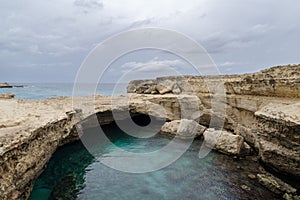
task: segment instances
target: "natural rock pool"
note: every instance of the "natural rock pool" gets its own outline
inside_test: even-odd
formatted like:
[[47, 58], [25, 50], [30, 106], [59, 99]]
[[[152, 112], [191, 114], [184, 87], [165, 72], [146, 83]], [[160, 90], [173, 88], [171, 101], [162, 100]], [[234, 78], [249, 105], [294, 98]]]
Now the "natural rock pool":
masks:
[[[32, 200], [55, 199], [86, 199], [90, 200], [107, 199], [111, 200], [116, 199], [183, 199], [280, 199], [259, 184], [257, 180], [251, 176], [259, 172], [259, 164], [252, 157], [240, 158], [235, 158], [220, 154], [213, 151], [203, 159], [199, 159], [198, 154], [202, 142], [200, 139], [194, 141], [189, 149], [182, 157], [172, 164], [167, 167], [157, 171], [141, 174], [133, 174], [121, 172], [110, 168], [102, 164], [91, 156], [80, 141], [65, 146], [58, 149], [52, 157], [47, 167], [35, 183], [30, 199]], [[153, 137], [146, 139], [142, 139], [134, 138], [124, 134], [114, 123], [103, 127], [104, 130], [114, 144], [124, 149], [131, 151], [153, 151], [165, 145], [170, 141], [171, 137], [158, 134]], [[114, 151], [114, 145], [98, 147], [105, 152]]]

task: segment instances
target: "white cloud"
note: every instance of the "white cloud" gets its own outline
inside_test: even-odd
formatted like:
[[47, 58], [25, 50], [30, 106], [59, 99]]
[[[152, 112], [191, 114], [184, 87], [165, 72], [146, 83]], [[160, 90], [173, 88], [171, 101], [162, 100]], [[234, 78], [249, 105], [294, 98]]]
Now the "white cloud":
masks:
[[159, 71], [169, 69], [177, 70], [185, 64], [180, 60], [176, 59], [177, 60], [159, 60], [156, 58], [155, 58], [151, 60], [146, 62], [128, 62], [122, 65], [121, 68], [124, 73], [129, 71], [148, 72]]

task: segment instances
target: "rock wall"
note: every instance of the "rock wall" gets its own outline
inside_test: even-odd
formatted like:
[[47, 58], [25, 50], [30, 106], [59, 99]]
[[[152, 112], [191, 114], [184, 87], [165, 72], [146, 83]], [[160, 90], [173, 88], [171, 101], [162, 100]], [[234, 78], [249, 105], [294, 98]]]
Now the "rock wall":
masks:
[[[174, 95], [167, 104], [163, 102], [159, 102], [168, 112], [169, 120], [180, 119], [182, 110], [178, 102], [178, 98], [183, 94], [195, 94], [199, 99], [199, 123], [206, 126], [211, 126], [210, 121], [212, 117], [217, 117], [224, 118], [224, 129], [238, 135], [242, 136], [246, 142], [258, 151], [261, 161], [271, 167], [278, 172], [295, 176], [300, 177], [300, 88], [300, 65], [276, 66], [275, 67], [251, 74], [199, 77], [193, 76], [171, 77], [163, 77], [152, 80], [148, 80], [144, 82], [140, 80], [130, 82], [127, 89], [128, 93], [135, 93], [143, 96], [151, 94], [152, 99], [161, 99], [170, 98], [170, 95]], [[226, 116], [219, 116], [212, 106], [212, 101], [218, 94], [219, 88], [224, 88], [225, 100], [220, 100], [217, 104], [226, 106]], [[192, 104], [198, 103], [194, 101], [189, 103]]]
[[93, 121], [88, 119], [96, 116], [95, 113], [108, 113], [107, 116], [102, 116], [100, 123], [105, 124], [113, 122], [113, 118], [109, 112], [111, 109], [109, 105], [111, 98], [98, 96], [95, 100], [98, 107], [92, 110], [90, 108], [91, 98], [81, 98], [81, 110], [72, 111], [72, 99], [63, 97], [54, 99], [40, 100], [0, 99], [0, 109], [1, 113], [0, 118], [0, 200], [13, 200], [28, 199], [34, 183], [38, 176], [42, 173], [51, 157], [58, 147], [79, 139], [79, 136], [74, 125], [81, 119], [83, 119], [83, 125], [90, 126], [86, 121]]
[[0, 199], [28, 199], [33, 183], [43, 170], [52, 155], [58, 147], [75, 140], [78, 139], [75, 129], [72, 129], [73, 123], [73, 116], [70, 114], [67, 118], [50, 123], [31, 132], [28, 136], [22, 135], [23, 130], [22, 129], [18, 140], [14, 140], [14, 144], [7, 147], [2, 146], [0, 154], [0, 177], [1, 181], [0, 188]]

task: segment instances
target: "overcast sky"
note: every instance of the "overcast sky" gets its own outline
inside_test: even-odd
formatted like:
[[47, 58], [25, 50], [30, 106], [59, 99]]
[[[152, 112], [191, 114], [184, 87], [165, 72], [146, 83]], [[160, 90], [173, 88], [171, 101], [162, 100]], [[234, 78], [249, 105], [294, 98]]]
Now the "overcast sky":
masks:
[[[95, 46], [107, 38], [122, 31], [144, 27], [157, 27], [175, 30], [187, 35], [203, 45], [219, 68], [222, 73], [234, 73], [253, 72], [270, 66], [294, 63], [300, 63], [300, 0], [190, 0], [186, 1], [180, 0], [78, 0], [12, 0], [6, 1], [2, 0], [0, 9], [0, 82], [73, 82], [78, 69], [84, 59]], [[128, 69], [141, 66], [162, 65], [173, 65], [181, 68], [185, 63], [175, 57], [152, 53], [130, 55], [115, 63], [113, 73], [105, 78], [107, 82], [115, 82], [117, 73], [124, 73]], [[193, 72], [186, 69], [186, 73]]]

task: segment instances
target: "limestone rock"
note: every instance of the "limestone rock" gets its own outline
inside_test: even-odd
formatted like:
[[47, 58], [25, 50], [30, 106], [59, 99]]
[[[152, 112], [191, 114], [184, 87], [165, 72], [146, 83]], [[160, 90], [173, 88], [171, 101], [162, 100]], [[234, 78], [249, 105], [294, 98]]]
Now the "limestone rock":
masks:
[[284, 182], [278, 178], [275, 177], [269, 173], [264, 173], [266, 174], [257, 174], [257, 175], [259, 182], [271, 191], [277, 194], [281, 194], [282, 195], [285, 193], [292, 194], [296, 194], [297, 190], [288, 184]]
[[166, 79], [168, 80], [165, 80], [158, 82], [156, 86], [156, 90], [161, 94], [169, 93], [172, 92], [173, 88], [176, 83], [174, 81], [170, 80]]
[[175, 83], [172, 89], [172, 93], [175, 94], [180, 94], [181, 92], [181, 90], [177, 83]]
[[[300, 64], [275, 67], [255, 73], [242, 75], [200, 76], [163, 77], [152, 80], [142, 80], [132, 81], [128, 84], [127, 91], [132, 94], [120, 96], [114, 108], [111, 105], [112, 97], [79, 98], [79, 104], [72, 107], [72, 100], [68, 98], [59, 98], [40, 101], [36, 100], [0, 99], [0, 199], [26, 199], [29, 195], [33, 183], [51, 157], [56, 148], [78, 138], [78, 134], [74, 130], [74, 126], [92, 127], [113, 122], [112, 109], [117, 110], [122, 119], [128, 117], [128, 110], [132, 114], [150, 114], [156, 117], [165, 118], [170, 121], [185, 118], [196, 121], [205, 126], [210, 126], [210, 120], [214, 118], [221, 119], [212, 125], [216, 126], [224, 123], [224, 130], [230, 130], [238, 135], [234, 135], [227, 132], [218, 140], [209, 131], [205, 140], [219, 142], [214, 148], [222, 152], [230, 154], [242, 154], [244, 149], [250, 149], [242, 140], [243, 140], [258, 152], [261, 161], [278, 172], [300, 178], [300, 172], [300, 115]], [[218, 96], [223, 82], [226, 97], [221, 100]], [[215, 112], [214, 106], [226, 106], [225, 113]], [[79, 107], [83, 112], [71, 112], [66, 116], [66, 112], [74, 110]], [[163, 86], [161, 93], [156, 89], [157, 85]], [[212, 100], [217, 100], [217, 105], [212, 105]], [[77, 121], [82, 121], [78, 126]]]
[[[167, 92], [168, 94], [160, 95], [154, 95], [163, 98], [170, 93], [177, 94], [176, 83], [180, 89], [180, 94], [196, 94], [200, 102], [199, 113], [193, 113], [194, 117], [183, 117], [193, 119], [203, 125], [212, 127], [218, 126], [224, 122], [224, 128], [242, 136], [246, 142], [260, 154], [260, 160], [265, 164], [279, 172], [286, 173], [290, 175], [300, 177], [300, 139], [299, 135], [300, 125], [300, 65], [294, 65], [278, 66], [255, 73], [240, 75], [209, 76], [205, 77], [193, 76], [183, 76], [177, 77], [173, 76], [156, 78], [153, 82], [156, 87], [160, 83], [168, 83], [167, 86], [173, 85], [173, 88], [169, 87], [161, 93]], [[155, 100], [169, 112], [168, 116], [170, 120], [179, 119], [186, 112], [181, 110], [178, 101], [168, 102]], [[222, 105], [226, 107], [226, 115], [221, 115], [217, 112], [213, 112], [216, 106], [212, 104], [212, 100], [217, 98], [219, 89], [223, 84], [226, 95], [227, 94], [226, 98], [217, 102], [217, 106]], [[215, 124], [211, 124], [211, 119], [218, 119]], [[194, 102], [189, 105], [198, 105]]]
[[13, 99], [15, 95], [13, 94], [0, 94], [0, 99]]
[[277, 170], [283, 171], [283, 172], [296, 175], [300, 177], [300, 139], [299, 135], [300, 127], [300, 103], [290, 104], [288, 105], [280, 103], [270, 103], [255, 113], [256, 118], [257, 116], [258, 122], [257, 126], [258, 128], [257, 135], [258, 139], [257, 144], [259, 151], [260, 159], [269, 166]]
[[244, 140], [242, 136], [232, 134], [232, 133], [226, 131], [216, 130], [212, 128], [208, 128], [204, 133], [204, 141], [206, 146], [210, 148], [212, 148], [223, 153], [228, 154], [236, 155], [240, 154], [241, 149], [244, 142]]
[[[154, 80], [134, 80], [129, 83], [127, 87], [127, 92], [130, 93], [134, 93], [142, 94], [144, 93], [149, 94], [153, 91], [148, 88], [152, 88], [153, 90], [153, 85], [155, 90], [156, 81]], [[144, 92], [147, 91], [149, 92]]]
[[182, 120], [176, 120], [169, 122], [167, 122], [162, 126], [161, 131], [163, 133], [172, 134], [170, 135], [175, 135], [181, 138], [191, 138], [202, 135], [206, 128], [206, 127], [203, 126], [192, 120], [184, 119], [180, 119]]

